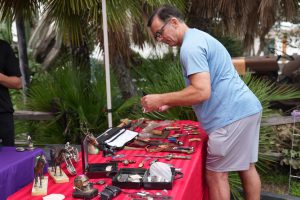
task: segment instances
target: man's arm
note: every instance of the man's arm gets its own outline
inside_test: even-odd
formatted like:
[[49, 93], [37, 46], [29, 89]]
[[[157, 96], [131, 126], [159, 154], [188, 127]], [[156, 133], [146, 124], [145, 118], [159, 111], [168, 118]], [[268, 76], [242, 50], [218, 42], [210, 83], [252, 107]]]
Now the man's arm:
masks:
[[20, 77], [14, 76], [7, 76], [1, 73], [0, 74], [0, 84], [10, 89], [18, 89], [22, 88], [22, 82]]
[[184, 89], [180, 91], [168, 93], [160, 94], [155, 94], [147, 95], [142, 98], [142, 104], [146, 110], [147, 111], [159, 110], [160, 107], [165, 105], [170, 106], [188, 106], [196, 104], [206, 100], [210, 97], [211, 93], [211, 91], [210, 74], [207, 72], [203, 72], [199, 73], [193, 74], [189, 76], [190, 84], [189, 86]]

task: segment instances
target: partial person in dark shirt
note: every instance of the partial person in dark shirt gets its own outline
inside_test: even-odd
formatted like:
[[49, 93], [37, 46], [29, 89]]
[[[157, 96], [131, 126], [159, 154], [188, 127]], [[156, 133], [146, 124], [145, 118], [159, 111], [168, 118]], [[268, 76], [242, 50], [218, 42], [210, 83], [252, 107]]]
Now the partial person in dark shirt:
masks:
[[9, 89], [20, 89], [22, 86], [21, 75], [18, 60], [15, 56], [13, 51], [10, 45], [6, 41], [0, 40], [0, 140], [2, 140], [2, 146], [14, 146], [14, 127], [13, 114], [14, 110], [9, 92]]

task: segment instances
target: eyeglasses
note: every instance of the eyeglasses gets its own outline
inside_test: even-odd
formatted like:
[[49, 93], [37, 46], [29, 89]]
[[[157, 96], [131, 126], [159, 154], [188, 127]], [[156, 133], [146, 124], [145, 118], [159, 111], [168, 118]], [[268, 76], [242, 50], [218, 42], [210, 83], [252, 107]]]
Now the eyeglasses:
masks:
[[164, 29], [169, 22], [169, 20], [154, 34], [155, 41], [156, 40], [157, 40], [161, 38], [164, 31]]

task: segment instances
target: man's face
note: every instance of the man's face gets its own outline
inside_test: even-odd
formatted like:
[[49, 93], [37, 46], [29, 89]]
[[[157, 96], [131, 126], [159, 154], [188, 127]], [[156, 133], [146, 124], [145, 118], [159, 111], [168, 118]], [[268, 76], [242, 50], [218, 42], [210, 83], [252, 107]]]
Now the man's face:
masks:
[[161, 42], [162, 42], [169, 45], [170, 46], [174, 46], [178, 45], [178, 41], [176, 31], [176, 27], [174, 23], [175, 18], [171, 18], [169, 19], [165, 22], [161, 21], [157, 16], [153, 18], [152, 24], [150, 28], [156, 41]]

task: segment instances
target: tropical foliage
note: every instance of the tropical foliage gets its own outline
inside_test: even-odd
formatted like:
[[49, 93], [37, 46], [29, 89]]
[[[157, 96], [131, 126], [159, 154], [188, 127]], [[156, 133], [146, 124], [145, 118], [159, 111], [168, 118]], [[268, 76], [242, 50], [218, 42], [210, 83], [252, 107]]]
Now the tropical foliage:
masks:
[[234, 0], [228, 1], [224, 0], [216, 1], [206, 0], [202, 1], [194, 0], [190, 0], [189, 3], [190, 7], [187, 13], [187, 18], [190, 24], [194, 25], [198, 28], [209, 31], [215, 27], [213, 26], [218, 26], [228, 34], [241, 37], [244, 42], [246, 48], [250, 49], [256, 36], [260, 38], [261, 42], [260, 51], [263, 47], [265, 43], [264, 38], [276, 21], [287, 20], [292, 20], [297, 15], [299, 6], [299, 0], [293, 0], [271, 1], [267, 0], [255, 1], [244, 1]]
[[273, 128], [277, 132], [277, 136], [274, 141], [274, 143], [276, 147], [277, 152], [281, 153], [282, 155], [280, 162], [280, 164], [284, 165], [288, 165], [292, 166], [293, 169], [300, 169], [300, 136], [299, 138], [300, 133], [299, 124], [295, 123], [296, 124], [292, 124], [280, 125]]
[[12, 38], [11, 29], [12, 23], [10, 22], [4, 22], [0, 23], [0, 39], [4, 40], [10, 43], [12, 42]]
[[[97, 133], [104, 130], [108, 126], [106, 108], [106, 101], [105, 78], [104, 71], [99, 64], [95, 66], [95, 75], [93, 80], [90, 84], [86, 84], [86, 76], [89, 76], [84, 72], [75, 70], [68, 63], [63, 66], [49, 73], [46, 73], [37, 80], [33, 82], [28, 96], [28, 102], [26, 106], [26, 109], [45, 111], [52, 112], [56, 114], [55, 120], [42, 122], [31, 122], [29, 129], [35, 141], [41, 144], [50, 143], [64, 143], [68, 141], [72, 143], [80, 143], [81, 135], [80, 124], [84, 123], [92, 132]], [[115, 111], [114, 116], [116, 120], [119, 118], [117, 114], [118, 109], [124, 101], [122, 100], [114, 78], [112, 78], [112, 83], [113, 107]], [[24, 125], [28, 126], [28, 122]]]

